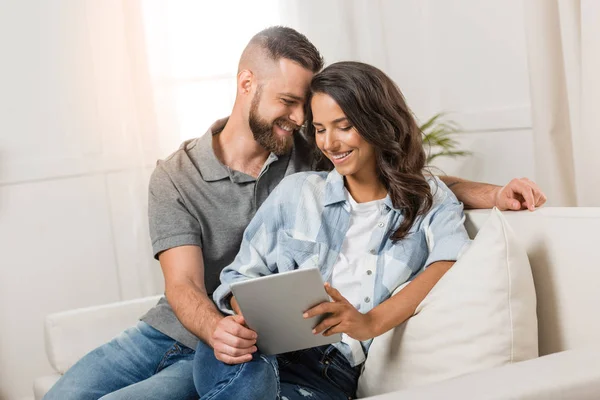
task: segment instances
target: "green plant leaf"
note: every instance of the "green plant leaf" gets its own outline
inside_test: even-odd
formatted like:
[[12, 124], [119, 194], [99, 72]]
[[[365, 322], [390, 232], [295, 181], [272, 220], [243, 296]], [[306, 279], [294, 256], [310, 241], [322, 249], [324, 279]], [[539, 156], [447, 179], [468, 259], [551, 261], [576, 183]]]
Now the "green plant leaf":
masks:
[[447, 119], [447, 114], [442, 112], [434, 115], [421, 125], [420, 129], [423, 134], [423, 141], [428, 154], [427, 161], [428, 165], [433, 160], [439, 157], [461, 157], [471, 155], [471, 152], [458, 149], [459, 142], [454, 137], [458, 134], [463, 133], [462, 127], [454, 121]]

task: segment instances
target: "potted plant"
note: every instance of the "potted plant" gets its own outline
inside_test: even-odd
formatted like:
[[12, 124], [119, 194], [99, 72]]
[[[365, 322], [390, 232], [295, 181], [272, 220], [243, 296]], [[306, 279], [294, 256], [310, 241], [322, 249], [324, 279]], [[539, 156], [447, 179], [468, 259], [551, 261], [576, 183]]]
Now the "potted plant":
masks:
[[455, 135], [462, 132], [461, 128], [456, 122], [447, 119], [445, 113], [437, 113], [419, 127], [423, 135], [423, 140], [427, 154], [427, 163], [429, 166], [434, 159], [445, 156], [450, 157], [460, 157], [472, 154], [471, 152], [458, 149], [458, 143], [454, 138]]

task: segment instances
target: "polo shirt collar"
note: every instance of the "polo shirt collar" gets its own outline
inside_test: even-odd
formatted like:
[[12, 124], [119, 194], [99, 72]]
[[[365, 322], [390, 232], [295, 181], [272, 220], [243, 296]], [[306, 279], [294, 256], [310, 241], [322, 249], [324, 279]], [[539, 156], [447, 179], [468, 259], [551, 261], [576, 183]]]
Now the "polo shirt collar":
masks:
[[229, 118], [224, 118], [217, 121], [209, 128], [205, 134], [198, 139], [197, 149], [199, 160], [202, 160], [199, 164], [200, 173], [205, 181], [215, 181], [227, 178], [230, 176], [229, 169], [218, 160], [214, 152], [212, 144], [212, 137], [217, 133], [221, 132]]
[[[213, 141], [212, 137], [222, 131], [226, 124], [229, 118], [228, 117], [215, 121], [204, 135], [198, 138], [197, 149], [199, 160], [202, 160], [199, 166], [200, 172], [204, 180], [208, 182], [230, 178], [233, 183], [238, 183], [256, 182], [256, 178], [238, 171], [233, 170], [221, 163], [215, 155], [212, 143]], [[271, 152], [263, 168], [263, 169], [280, 158]]]

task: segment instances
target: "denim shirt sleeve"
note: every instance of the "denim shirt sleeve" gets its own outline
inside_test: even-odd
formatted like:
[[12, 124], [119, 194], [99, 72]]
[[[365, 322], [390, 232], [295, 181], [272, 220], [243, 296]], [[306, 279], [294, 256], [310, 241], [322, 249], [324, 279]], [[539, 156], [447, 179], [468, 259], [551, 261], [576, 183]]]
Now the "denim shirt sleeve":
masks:
[[470, 240], [464, 225], [465, 217], [462, 203], [458, 201], [456, 197], [450, 189], [440, 180], [436, 178], [434, 183], [438, 186], [434, 191], [434, 203], [432, 208], [423, 222], [422, 228], [425, 230], [425, 236], [429, 252], [428, 257], [425, 263], [425, 268], [431, 264], [438, 261], [456, 261], [468, 247]]
[[213, 294], [213, 299], [218, 308], [226, 314], [234, 315], [229, 302], [231, 292], [230, 284], [237, 281], [241, 281], [272, 274], [276, 272], [276, 265], [274, 261], [276, 254], [276, 235], [284, 214], [281, 208], [286, 205], [282, 198], [286, 194], [286, 186], [283, 180], [269, 196], [261, 206], [244, 232], [239, 252], [232, 263], [221, 271], [220, 278], [221, 284]]

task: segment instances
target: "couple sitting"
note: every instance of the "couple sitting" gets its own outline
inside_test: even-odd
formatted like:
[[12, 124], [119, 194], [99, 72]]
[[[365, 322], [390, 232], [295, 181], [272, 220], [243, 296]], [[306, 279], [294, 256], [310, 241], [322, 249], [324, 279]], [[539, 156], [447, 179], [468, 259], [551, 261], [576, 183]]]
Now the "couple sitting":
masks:
[[[187, 399], [200, 397], [204, 399], [345, 399], [355, 397], [358, 378], [372, 339], [409, 319], [416, 307], [470, 243], [463, 225], [463, 203], [471, 208], [531, 209], [544, 203], [544, 195], [531, 180], [514, 180], [503, 188], [446, 177], [436, 178], [426, 172], [422, 135], [398, 87], [376, 67], [356, 62], [339, 62], [322, 70], [323, 60], [315, 47], [302, 35], [290, 28], [272, 27], [257, 34], [246, 47], [239, 63], [236, 103], [229, 119], [216, 122], [204, 136], [185, 142], [179, 150], [157, 166], [150, 181], [149, 216], [153, 248], [165, 276], [165, 297], [140, 322], [108, 343], [90, 352], [68, 371], [48, 393], [44, 399]], [[256, 346], [256, 333], [248, 328], [229, 289], [231, 282], [317, 265], [332, 300], [306, 311], [306, 317], [328, 314], [315, 329], [315, 335], [343, 334], [341, 343], [267, 357]], [[408, 281], [406, 288], [391, 298], [394, 289]], [[306, 120], [306, 138], [299, 130]]]
[[[398, 88], [383, 72], [372, 66], [356, 62], [340, 62], [327, 67], [313, 78], [310, 86], [307, 134], [320, 153], [322, 172], [302, 172], [285, 178], [261, 206], [244, 233], [241, 248], [234, 262], [221, 272], [221, 284], [214, 294], [214, 301], [223, 313], [236, 314], [222, 319], [213, 334], [212, 347], [200, 342], [196, 351], [193, 379], [201, 399], [247, 399], [302, 398], [311, 392], [313, 398], [345, 399], [354, 397], [362, 364], [366, 359], [370, 343], [376, 337], [406, 321], [431, 289], [458, 258], [470, 242], [464, 226], [463, 206], [443, 183], [424, 171], [426, 157], [422, 142], [422, 135]], [[318, 255], [318, 265], [332, 301], [307, 310], [305, 318], [327, 313], [327, 317], [315, 328], [314, 333], [326, 335], [342, 332], [342, 341], [338, 343], [274, 356], [263, 356], [256, 347], [256, 333], [247, 328], [229, 288], [231, 282], [263, 276], [314, 264], [311, 246]], [[391, 298], [395, 289], [411, 279], [410, 285]], [[293, 262], [281, 262], [286, 256]]]

